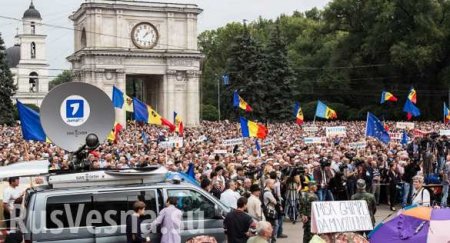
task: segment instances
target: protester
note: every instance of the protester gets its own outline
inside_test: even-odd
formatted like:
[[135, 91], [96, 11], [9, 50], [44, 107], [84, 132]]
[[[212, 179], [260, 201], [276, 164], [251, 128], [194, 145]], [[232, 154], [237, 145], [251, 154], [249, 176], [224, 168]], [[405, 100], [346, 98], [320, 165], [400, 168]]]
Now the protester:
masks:
[[237, 207], [237, 200], [241, 197], [239, 193], [237, 192], [236, 191], [236, 184], [234, 181], [230, 180], [226, 182], [226, 190], [220, 194], [220, 201], [225, 205], [232, 208], [236, 209]]
[[6, 224], [6, 228], [9, 229], [12, 227], [12, 220], [17, 217], [18, 217], [17, 211], [21, 209], [16, 207], [16, 204], [21, 204], [24, 194], [24, 192], [18, 187], [20, 182], [18, 177], [11, 177], [8, 179], [9, 185], [3, 192], [3, 213]]
[[256, 231], [257, 235], [250, 238], [247, 242], [248, 243], [268, 243], [271, 238], [273, 231], [272, 225], [269, 223], [265, 221], [261, 221], [257, 223], [256, 227]]
[[143, 216], [145, 212], [145, 207], [146, 207], [145, 203], [140, 201], [136, 201], [133, 205], [133, 211], [134, 211], [132, 215], [128, 215], [126, 221], [126, 227], [127, 243], [142, 243], [147, 242], [147, 239], [143, 237], [143, 234], [141, 230], [141, 225], [142, 221], [141, 216]]
[[181, 243], [180, 229], [181, 231], [181, 223], [183, 212], [176, 207], [178, 200], [176, 197], [169, 197], [166, 203], [166, 207], [160, 211], [157, 218], [151, 223], [150, 228], [154, 229], [156, 225], [161, 225], [161, 235], [162, 233], [161, 243]]
[[265, 220], [263, 212], [263, 209], [262, 204], [260, 199], [261, 191], [260, 187], [256, 184], [252, 184], [250, 188], [251, 196], [248, 198], [247, 211], [249, 215], [257, 219], [258, 221]]
[[412, 196], [412, 203], [413, 205], [422, 206], [430, 206], [431, 202], [430, 194], [428, 190], [427, 190], [423, 187], [424, 179], [422, 176], [415, 176], [413, 179], [414, 192]]
[[227, 235], [227, 239], [229, 243], [244, 243], [248, 240], [251, 235], [250, 228], [255, 228], [256, 224], [249, 214], [248, 216], [245, 212], [247, 208], [247, 198], [242, 197], [237, 200], [237, 209], [233, 210], [227, 214], [224, 220], [224, 226], [225, 234]]

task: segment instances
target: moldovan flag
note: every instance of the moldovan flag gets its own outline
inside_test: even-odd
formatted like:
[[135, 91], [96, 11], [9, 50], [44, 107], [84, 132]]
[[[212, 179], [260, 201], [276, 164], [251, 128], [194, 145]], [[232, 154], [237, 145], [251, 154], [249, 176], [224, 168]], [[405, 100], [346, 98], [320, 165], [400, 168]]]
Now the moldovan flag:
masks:
[[449, 123], [450, 119], [450, 111], [444, 101], [444, 108], [443, 112], [444, 116], [444, 122], [445, 124]]
[[20, 102], [21, 101], [16, 100], [16, 103], [19, 115], [20, 123], [22, 131], [23, 139], [30, 140], [46, 142], [46, 136], [41, 124], [40, 119], [39, 113], [28, 107]]
[[408, 99], [414, 104], [418, 103], [417, 102], [417, 97], [415, 89], [412, 87], [410, 90], [410, 92], [408, 96]]
[[381, 104], [382, 104], [387, 101], [389, 101], [396, 102], [397, 100], [397, 99], [393, 94], [389, 92], [383, 91], [381, 97], [380, 105]]
[[252, 121], [250, 121], [242, 117], [240, 117], [240, 121], [242, 134], [243, 137], [254, 137], [263, 139], [267, 138], [268, 130], [265, 126]]
[[238, 107], [248, 112], [251, 112], [252, 110], [252, 109], [247, 102], [242, 99], [238, 94], [237, 90], [234, 91], [233, 100], [233, 107], [237, 108]]
[[337, 114], [334, 110], [330, 108], [322, 102], [319, 100], [317, 105], [316, 112], [315, 116], [320, 117], [326, 119], [335, 119], [337, 118]]
[[175, 126], [166, 119], [162, 117], [154, 110], [152, 108], [141, 101], [135, 98], [133, 98], [134, 115], [134, 119], [137, 121], [149, 123], [149, 124], [162, 125], [169, 127], [169, 128], [171, 132], [175, 131]]
[[304, 116], [299, 102], [296, 102], [295, 105], [294, 111], [294, 115], [296, 118], [296, 122], [298, 125], [302, 125], [304, 121]]
[[174, 123], [176, 128], [175, 131], [181, 136], [183, 136], [184, 127], [183, 124], [181, 117], [175, 112], [174, 113]]
[[112, 142], [116, 143], [118, 138], [119, 133], [121, 132], [123, 128], [121, 124], [117, 122], [115, 122], [115, 124], [112, 130], [108, 136], [107, 139]]
[[129, 112], [133, 112], [133, 99], [132, 99], [120, 90], [114, 86], [113, 85], [113, 90], [112, 101], [115, 108], [117, 108], [121, 109], [125, 108], [125, 110]]

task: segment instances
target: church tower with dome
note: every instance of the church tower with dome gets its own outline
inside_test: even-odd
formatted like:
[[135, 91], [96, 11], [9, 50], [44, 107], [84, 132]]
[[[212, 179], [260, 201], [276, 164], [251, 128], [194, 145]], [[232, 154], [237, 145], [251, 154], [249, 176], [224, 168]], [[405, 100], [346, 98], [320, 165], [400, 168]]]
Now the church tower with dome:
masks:
[[16, 35], [15, 45], [6, 50], [6, 55], [9, 67], [14, 76], [14, 80], [17, 87], [16, 95], [12, 99], [19, 99], [22, 103], [40, 106], [43, 99], [48, 92], [49, 80], [48, 63], [46, 57], [46, 35], [45, 35], [40, 12], [35, 7], [32, 0], [29, 7], [24, 13], [22, 19], [23, 26], [22, 33]]

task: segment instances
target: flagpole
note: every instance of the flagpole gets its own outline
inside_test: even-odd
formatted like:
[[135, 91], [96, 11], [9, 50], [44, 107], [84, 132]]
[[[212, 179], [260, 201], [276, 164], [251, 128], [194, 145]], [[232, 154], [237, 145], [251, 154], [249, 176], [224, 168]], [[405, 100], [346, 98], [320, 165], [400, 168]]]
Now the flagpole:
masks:
[[367, 112], [366, 125], [366, 127], [365, 130], [366, 128], [365, 135], [367, 139], [367, 134], [368, 124], [369, 112]]

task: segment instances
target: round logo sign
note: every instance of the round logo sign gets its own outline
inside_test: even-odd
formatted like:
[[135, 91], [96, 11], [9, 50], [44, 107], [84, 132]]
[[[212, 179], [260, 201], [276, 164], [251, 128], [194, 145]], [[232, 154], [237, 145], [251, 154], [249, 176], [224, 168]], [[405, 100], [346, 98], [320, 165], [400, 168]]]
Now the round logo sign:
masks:
[[90, 106], [86, 99], [81, 96], [77, 95], [70, 95], [69, 97], [65, 98], [61, 104], [60, 109], [60, 114], [62, 119], [67, 125], [75, 127], [83, 124], [89, 119], [90, 113]]

